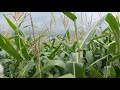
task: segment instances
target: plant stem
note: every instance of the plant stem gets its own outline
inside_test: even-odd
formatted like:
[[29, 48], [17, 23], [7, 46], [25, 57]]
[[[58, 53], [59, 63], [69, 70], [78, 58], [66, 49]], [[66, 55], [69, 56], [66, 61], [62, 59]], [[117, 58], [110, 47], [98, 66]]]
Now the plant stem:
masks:
[[73, 68], [74, 78], [75, 76], [75, 63], [73, 61]]
[[[34, 53], [37, 58], [38, 62], [38, 68], [40, 75], [40, 79], [41, 77], [41, 73], [40, 64], [40, 60], [39, 49], [37, 47], [35, 35], [35, 32], [33, 23], [31, 14], [30, 13], [30, 17], [32, 28], [33, 33], [34, 45]], [[39, 39], [39, 41], [40, 41], [40, 40]]]
[[77, 42], [78, 48], [78, 57], [77, 64], [79, 59], [80, 60], [80, 64], [82, 61], [80, 59], [81, 59], [80, 56], [80, 45], [79, 41], [78, 32], [76, 21], [75, 19], [74, 24], [75, 30]]
[[[42, 77], [41, 75], [41, 71], [40, 67], [41, 69], [40, 64], [41, 64], [40, 61], [40, 52], [39, 48], [37, 49], [38, 51], [37, 57], [38, 59], [38, 67], [40, 74], [40, 79]], [[42, 39], [39, 39], [38, 42], [38, 47], [41, 47], [40, 46], [40, 40]]]

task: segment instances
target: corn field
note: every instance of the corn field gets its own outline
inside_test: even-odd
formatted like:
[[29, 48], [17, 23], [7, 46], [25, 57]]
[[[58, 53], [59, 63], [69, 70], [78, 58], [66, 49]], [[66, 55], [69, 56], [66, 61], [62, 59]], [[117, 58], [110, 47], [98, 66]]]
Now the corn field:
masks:
[[[15, 14], [10, 13], [12, 18], [12, 19], [7, 15], [3, 14], [4, 18], [9, 26], [12, 30], [13, 34], [10, 33], [12, 32], [5, 32], [2, 34], [0, 34], [0, 78], [119, 78], [120, 76], [120, 28], [119, 15], [113, 15], [112, 13], [108, 13], [103, 16], [100, 16], [100, 18], [98, 18], [98, 22], [93, 26], [89, 25], [92, 23], [89, 23], [87, 34], [84, 34], [82, 27], [79, 27], [76, 22], [77, 22], [78, 18], [75, 12], [61, 12], [62, 16], [61, 17], [65, 31], [64, 35], [59, 34], [58, 29], [58, 24], [57, 19], [54, 12], [51, 13], [53, 20], [51, 18], [50, 24], [46, 26], [46, 28], [41, 30], [41, 31], [36, 34], [36, 28], [37, 28], [34, 24], [31, 14], [23, 12], [19, 13], [13, 13]], [[51, 37], [51, 33], [53, 21], [55, 23], [55, 27], [56, 33], [58, 33], [55, 37]], [[26, 18], [29, 18], [30, 22], [30, 25], [26, 26], [22, 26], [25, 21]], [[70, 27], [69, 26], [69, 21], [72, 21], [74, 27], [73, 29], [74, 33], [72, 32]], [[24, 32], [24, 28], [28, 29], [27, 36], [26, 36]], [[106, 23], [106, 27], [103, 30], [102, 25]], [[31, 29], [31, 32], [28, 30]]]

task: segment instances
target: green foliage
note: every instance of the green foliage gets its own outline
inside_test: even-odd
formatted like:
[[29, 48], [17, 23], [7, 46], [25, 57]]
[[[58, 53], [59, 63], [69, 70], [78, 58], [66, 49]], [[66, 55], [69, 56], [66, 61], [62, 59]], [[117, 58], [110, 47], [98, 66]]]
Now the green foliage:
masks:
[[73, 13], [69, 12], [63, 12], [64, 14], [72, 20], [75, 21], [77, 18]]
[[[8, 38], [7, 39], [4, 35], [0, 34], [0, 62], [4, 67], [4, 73], [5, 77], [16, 78], [69, 78], [119, 78], [120, 76], [119, 74], [120, 70], [120, 46], [119, 42], [120, 42], [119, 20], [109, 13], [101, 18], [96, 24], [90, 31], [85, 38], [85, 39], [81, 40], [79, 39], [78, 30], [76, 23], [77, 18], [74, 13], [68, 12], [62, 12], [74, 22], [76, 39], [74, 42], [71, 37], [70, 29], [68, 29], [63, 37], [59, 35], [53, 38], [49, 38], [49, 40], [39, 44], [37, 47], [38, 49], [37, 53], [34, 53], [34, 51], [37, 48], [31, 47], [35, 45], [34, 40], [37, 44], [43, 38], [46, 36], [45, 31], [35, 38], [35, 40], [30, 36], [28, 36], [25, 40], [24, 38], [24, 34], [8, 17], [4, 15], [5, 18], [9, 25], [13, 30], [14, 31], [14, 35]], [[98, 34], [95, 33], [98, 29], [105, 21], [109, 24], [108, 25], [106, 29], [102, 30], [102, 32]], [[38, 59], [39, 57], [40, 61], [39, 63]], [[81, 43], [79, 42], [82, 41]]]

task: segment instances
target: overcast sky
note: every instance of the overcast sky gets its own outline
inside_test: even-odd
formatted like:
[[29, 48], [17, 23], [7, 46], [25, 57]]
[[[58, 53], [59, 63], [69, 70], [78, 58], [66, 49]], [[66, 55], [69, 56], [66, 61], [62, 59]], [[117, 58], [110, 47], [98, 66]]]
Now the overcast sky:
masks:
[[[31, 12], [33, 19], [34, 23], [37, 27], [42, 28], [44, 26], [46, 25], [44, 24], [49, 25], [51, 17], [51, 12]], [[100, 16], [102, 16], [106, 14], [107, 13], [109, 12], [82, 12], [82, 14], [84, 21], [84, 26], [87, 31], [86, 25], [90, 22], [91, 18], [92, 15], [92, 23], [96, 23], [100, 18]], [[3, 28], [7, 28], [7, 24], [3, 16], [3, 13], [7, 13], [5, 12], [0, 12], [0, 32]], [[78, 21], [77, 19], [78, 24], [77, 22], [78, 26], [80, 26], [80, 20], [81, 12], [76, 12], [76, 13], [78, 17]], [[60, 21], [58, 24], [59, 28], [58, 26], [59, 30], [60, 31], [62, 32], [63, 28], [63, 25]], [[56, 16], [60, 19], [60, 12], [56, 12]], [[70, 23], [71, 29], [73, 27], [73, 23], [71, 20]]]

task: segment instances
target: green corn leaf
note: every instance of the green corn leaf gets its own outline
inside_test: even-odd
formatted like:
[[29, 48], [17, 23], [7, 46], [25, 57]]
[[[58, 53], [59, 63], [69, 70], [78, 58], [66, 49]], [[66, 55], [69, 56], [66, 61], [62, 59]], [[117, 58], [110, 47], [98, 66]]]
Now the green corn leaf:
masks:
[[20, 50], [21, 46], [20, 43], [20, 39], [18, 31], [17, 32], [16, 30], [14, 35], [16, 36], [17, 34], [17, 37], [15, 37], [15, 44], [16, 44], [18, 50]]
[[65, 67], [65, 63], [61, 60], [51, 60], [47, 61], [47, 62], [43, 67], [41, 70], [42, 73], [46, 73], [54, 67], [57, 66], [61, 67], [64, 71]]
[[29, 71], [35, 64], [33, 60], [30, 61], [24, 66], [23, 71], [23, 75], [26, 75]]
[[116, 77], [116, 73], [115, 69], [111, 66], [105, 66], [103, 72], [104, 78], [115, 78]]
[[115, 38], [118, 51], [120, 51], [120, 41], [119, 43], [120, 34], [119, 25], [117, 21], [113, 15], [109, 13], [108, 14], [106, 18], [106, 20], [110, 27]]
[[99, 59], [92, 63], [89, 67], [90, 67], [102, 60], [103, 60], [109, 56], [107, 55]]
[[95, 78], [102, 78], [104, 77], [100, 74], [101, 73], [97, 71], [94, 67], [90, 66], [91, 73], [92, 72], [95, 76]]
[[73, 21], [75, 21], [77, 18], [73, 13], [69, 12], [62, 12]]
[[17, 27], [9, 20], [11, 19], [9, 19], [3, 14], [8, 23], [13, 30], [16, 31]]
[[14, 31], [18, 31], [21, 36], [24, 36], [24, 33], [18, 29], [18, 27], [14, 24], [13, 23], [10, 19], [3, 14], [9, 25]]
[[97, 23], [90, 31], [82, 42], [80, 46], [82, 49], [85, 49], [90, 42], [93, 37], [94, 36], [96, 31], [101, 25], [105, 20], [107, 16], [108, 15], [106, 15], [102, 17]]
[[23, 60], [23, 59], [20, 54], [19, 54], [8, 40], [0, 34], [0, 47], [3, 49], [9, 54], [18, 60]]
[[1, 51], [0, 52], [0, 58], [6, 58], [7, 52], [3, 50]]
[[5, 64], [5, 63], [13, 61], [12, 59], [0, 59], [0, 64]]
[[65, 69], [66, 74], [67, 73], [71, 73], [73, 75], [77, 78], [84, 78], [85, 76], [85, 68], [83, 63], [77, 63], [68, 61], [66, 64]]
[[20, 38], [21, 50], [22, 54], [26, 60], [29, 60], [30, 58], [29, 54], [27, 50], [27, 48], [24, 44], [22, 40]]
[[94, 62], [94, 59], [92, 51], [87, 51], [86, 54], [86, 58], [88, 63], [91, 64]]

